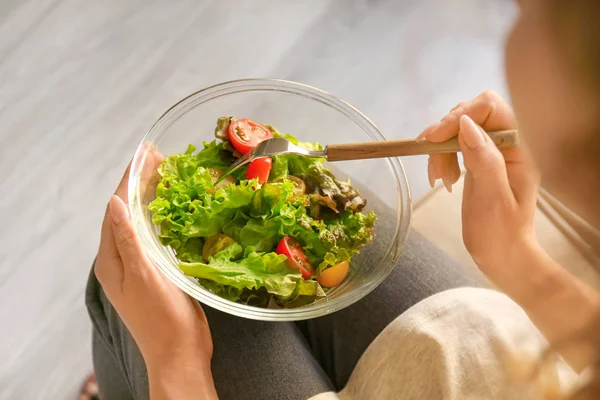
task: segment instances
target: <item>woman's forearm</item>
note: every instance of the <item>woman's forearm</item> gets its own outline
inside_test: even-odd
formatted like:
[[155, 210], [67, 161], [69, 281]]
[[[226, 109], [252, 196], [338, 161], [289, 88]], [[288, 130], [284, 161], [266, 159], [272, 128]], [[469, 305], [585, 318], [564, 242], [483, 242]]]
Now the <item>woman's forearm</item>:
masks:
[[155, 362], [148, 366], [148, 371], [150, 391], [150, 397], [152, 400], [189, 399], [205, 399], [214, 400], [218, 399], [214, 384], [210, 367], [210, 363], [198, 363], [193, 360], [189, 362], [180, 360], [170, 360], [162, 363]]
[[[585, 340], [585, 336], [576, 340], [575, 335], [583, 331], [598, 316], [600, 300], [600, 296], [597, 292], [556, 263], [547, 253], [537, 245], [528, 246], [519, 259], [514, 261], [518, 264], [520, 270], [527, 274], [521, 282], [515, 282], [516, 286], [529, 286], [531, 290], [525, 291], [515, 290], [513, 297], [524, 309], [532, 321], [544, 335], [551, 344], [557, 346], [563, 357], [574, 369], [580, 371], [592, 362], [596, 354], [596, 344]], [[575, 339], [569, 343], [571, 338]]]

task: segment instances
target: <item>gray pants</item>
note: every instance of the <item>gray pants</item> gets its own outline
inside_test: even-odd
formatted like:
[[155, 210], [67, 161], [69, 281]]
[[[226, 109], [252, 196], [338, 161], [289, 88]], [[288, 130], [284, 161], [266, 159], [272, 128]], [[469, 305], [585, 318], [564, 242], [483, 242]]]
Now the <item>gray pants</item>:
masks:
[[[319, 393], [342, 390], [359, 359], [368, 346], [389, 323], [417, 302], [443, 290], [467, 286], [479, 286], [477, 279], [464, 268], [455, 264], [418, 234], [412, 232], [407, 247], [395, 269], [377, 289], [360, 301], [349, 307], [331, 315], [312, 320], [293, 323], [278, 323], [254, 321], [228, 315], [204, 305], [214, 343], [212, 367], [216, 387], [220, 400], [269, 399], [285, 399], [304, 400]], [[147, 372], [143, 359], [135, 343], [114, 309], [108, 301], [92, 272], [86, 290], [86, 303], [93, 325], [93, 349], [94, 365], [102, 400], [149, 399]]]
[[[204, 306], [214, 341], [214, 352], [212, 367], [216, 388], [221, 400], [268, 399], [285, 399], [304, 400], [319, 393], [343, 389], [360, 357], [369, 345], [390, 322], [419, 301], [443, 290], [466, 286], [479, 286], [477, 279], [464, 268], [455, 264], [417, 233], [412, 232], [406, 249], [395, 269], [379, 287], [359, 302], [334, 314], [311, 320], [292, 323], [252, 321], [232, 316]], [[148, 378], [144, 361], [135, 343], [92, 273], [86, 291], [86, 303], [93, 325], [93, 344], [94, 366], [102, 399], [148, 399]]]

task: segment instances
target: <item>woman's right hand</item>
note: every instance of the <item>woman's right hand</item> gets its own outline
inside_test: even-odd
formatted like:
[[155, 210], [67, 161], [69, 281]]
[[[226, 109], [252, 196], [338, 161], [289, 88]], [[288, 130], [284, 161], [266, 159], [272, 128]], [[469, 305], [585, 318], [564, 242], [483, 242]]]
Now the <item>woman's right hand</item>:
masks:
[[[525, 282], [523, 277], [527, 272], [510, 266], [518, 264], [512, 262], [537, 245], [534, 236], [533, 218], [539, 182], [539, 174], [523, 147], [500, 151], [483, 131], [516, 129], [517, 125], [515, 116], [509, 105], [496, 93], [487, 91], [472, 100], [458, 104], [441, 121], [426, 128], [420, 137], [432, 142], [441, 142], [458, 135], [466, 169], [462, 209], [463, 239], [469, 252], [481, 270], [502, 290], [517, 299], [523, 295], [522, 291], [532, 292], [531, 287], [516, 287], [515, 282]], [[428, 171], [431, 183], [440, 177], [448, 189], [460, 178], [460, 170], [456, 154], [431, 155], [429, 162]]]
[[[481, 270], [500, 289], [519, 303], [551, 344], [562, 343], [557, 350], [578, 372], [597, 358], [597, 339], [589, 330], [595, 329], [600, 307], [600, 297], [596, 291], [561, 267], [540, 247], [535, 238], [533, 216], [535, 211], [540, 175], [523, 146], [513, 149], [499, 150], [484, 132], [517, 128], [516, 119], [510, 107], [494, 92], [485, 92], [472, 100], [458, 104], [440, 122], [429, 127], [420, 135], [428, 141], [440, 142], [458, 135], [466, 169], [462, 208], [463, 238], [467, 249]], [[430, 179], [442, 178], [447, 187], [459, 180], [460, 172], [456, 155], [435, 155], [430, 158], [429, 167]], [[571, 341], [565, 344], [565, 340], [573, 337], [586, 339]]]

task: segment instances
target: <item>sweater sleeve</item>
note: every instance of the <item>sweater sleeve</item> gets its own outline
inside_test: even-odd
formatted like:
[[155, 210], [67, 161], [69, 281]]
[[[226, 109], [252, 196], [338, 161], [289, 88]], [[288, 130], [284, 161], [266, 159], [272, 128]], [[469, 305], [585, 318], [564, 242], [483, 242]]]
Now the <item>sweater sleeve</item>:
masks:
[[[360, 359], [346, 387], [337, 395], [330, 393], [319, 395], [312, 400], [405, 399], [432, 399], [455, 400], [480, 399], [539, 399], [539, 394], [534, 386], [525, 380], [517, 378], [515, 371], [521, 359], [534, 359], [546, 348], [547, 343], [522, 309], [505, 295], [491, 289], [461, 288], [442, 292], [420, 302], [393, 321], [374, 341]], [[561, 387], [574, 380], [577, 375], [560, 359], [544, 377], [555, 380], [552, 386]]]

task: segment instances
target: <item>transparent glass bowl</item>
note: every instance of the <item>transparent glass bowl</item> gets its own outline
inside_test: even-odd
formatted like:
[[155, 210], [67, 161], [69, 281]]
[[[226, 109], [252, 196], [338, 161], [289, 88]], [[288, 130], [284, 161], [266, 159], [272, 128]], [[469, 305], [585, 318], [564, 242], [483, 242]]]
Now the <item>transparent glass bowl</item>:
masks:
[[129, 176], [129, 202], [132, 219], [146, 254], [168, 278], [184, 291], [204, 304], [225, 312], [250, 319], [274, 321], [290, 321], [314, 318], [340, 310], [359, 300], [378, 286], [393, 269], [407, 240], [411, 214], [411, 203], [409, 187], [402, 165], [398, 159], [384, 159], [344, 162], [327, 165], [339, 176], [349, 178], [367, 200], [367, 209], [373, 209], [379, 217], [375, 230], [375, 239], [352, 259], [350, 275], [342, 284], [329, 292], [326, 298], [308, 305], [291, 309], [266, 309], [231, 302], [213, 294], [202, 287], [192, 278], [185, 276], [178, 267], [178, 262], [172, 249], [161, 245], [157, 237], [159, 229], [152, 224], [147, 205], [154, 199], [158, 175], [156, 171], [157, 163], [154, 150], [166, 155], [184, 152], [190, 142], [201, 149], [202, 141], [212, 141], [217, 117], [232, 115], [237, 118], [248, 118], [277, 127], [283, 133], [291, 133], [301, 140], [325, 144], [383, 140], [383, 136], [371, 121], [352, 106], [325, 92], [303, 84], [280, 80], [250, 79], [222, 83], [196, 92], [177, 103], [165, 112], [146, 134], [135, 154]]

